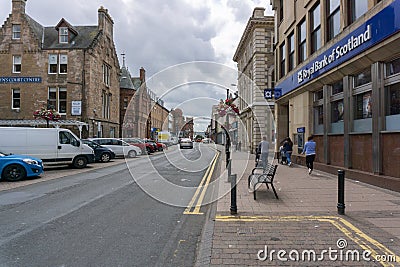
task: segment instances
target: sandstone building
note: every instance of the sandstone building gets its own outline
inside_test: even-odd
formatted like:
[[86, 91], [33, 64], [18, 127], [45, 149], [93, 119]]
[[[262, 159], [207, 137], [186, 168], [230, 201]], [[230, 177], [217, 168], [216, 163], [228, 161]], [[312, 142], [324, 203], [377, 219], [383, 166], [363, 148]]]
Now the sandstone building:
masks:
[[43, 26], [24, 12], [27, 0], [12, 0], [12, 12], [1, 27], [0, 36], [0, 100], [0, 117], [2, 125], [31, 125], [34, 111], [48, 105], [53, 107], [63, 116], [59, 126], [72, 121], [79, 122], [71, 124], [84, 124], [82, 135], [86, 137], [91, 136], [106, 137], [119, 136], [119, 77], [120, 69], [113, 39], [113, 21], [107, 10], [102, 7], [98, 8], [98, 25], [86, 26], [78, 26], [72, 25], [63, 18], [57, 23], [51, 26]]

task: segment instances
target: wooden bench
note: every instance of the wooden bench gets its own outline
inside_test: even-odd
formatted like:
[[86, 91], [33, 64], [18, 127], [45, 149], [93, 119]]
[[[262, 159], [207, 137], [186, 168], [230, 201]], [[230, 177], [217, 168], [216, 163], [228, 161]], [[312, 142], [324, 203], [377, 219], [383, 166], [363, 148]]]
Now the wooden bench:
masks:
[[248, 180], [248, 186], [249, 190], [252, 186], [254, 196], [254, 200], [256, 200], [256, 186], [259, 184], [266, 184], [266, 185], [269, 190], [269, 184], [270, 184], [272, 188], [275, 195], [276, 199], [279, 199], [273, 184], [274, 179], [278, 165], [276, 165], [268, 164], [266, 168], [258, 167], [253, 168], [252, 173], [249, 175]]

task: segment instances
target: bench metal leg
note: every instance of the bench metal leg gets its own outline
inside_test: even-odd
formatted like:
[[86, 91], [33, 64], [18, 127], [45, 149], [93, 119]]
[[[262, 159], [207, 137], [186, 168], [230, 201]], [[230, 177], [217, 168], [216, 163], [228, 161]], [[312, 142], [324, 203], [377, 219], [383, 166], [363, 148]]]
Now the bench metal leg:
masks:
[[256, 199], [256, 185], [254, 185], [253, 195], [254, 199], [255, 201]]
[[271, 186], [276, 197], [276, 199], [279, 199], [275, 189], [272, 183], [271, 182]]

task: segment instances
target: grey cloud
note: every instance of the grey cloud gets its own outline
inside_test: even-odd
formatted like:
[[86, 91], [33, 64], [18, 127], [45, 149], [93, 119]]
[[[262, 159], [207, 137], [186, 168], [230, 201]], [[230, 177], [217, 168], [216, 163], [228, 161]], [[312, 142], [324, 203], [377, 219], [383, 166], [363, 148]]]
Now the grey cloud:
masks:
[[229, 6], [232, 10], [235, 17], [235, 20], [243, 22], [247, 22], [247, 20], [251, 17], [252, 13], [253, 7], [248, 4], [248, 2], [241, 0], [228, 0], [227, 2], [228, 8]]

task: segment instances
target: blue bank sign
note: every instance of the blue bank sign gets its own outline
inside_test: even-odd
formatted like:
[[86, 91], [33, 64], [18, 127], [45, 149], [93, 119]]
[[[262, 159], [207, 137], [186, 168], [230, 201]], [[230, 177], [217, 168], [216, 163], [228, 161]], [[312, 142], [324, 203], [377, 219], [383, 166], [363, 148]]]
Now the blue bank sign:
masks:
[[18, 83], [40, 83], [42, 82], [42, 78], [40, 77], [0, 77], [0, 84]]
[[396, 0], [373, 17], [326, 50], [325, 52], [318, 56], [311, 62], [300, 69], [294, 74], [288, 77], [276, 86], [282, 88], [282, 96], [316, 78], [320, 75], [326, 72], [361, 53], [394, 34], [400, 30], [400, 20], [398, 19], [400, 7], [400, 0]]

